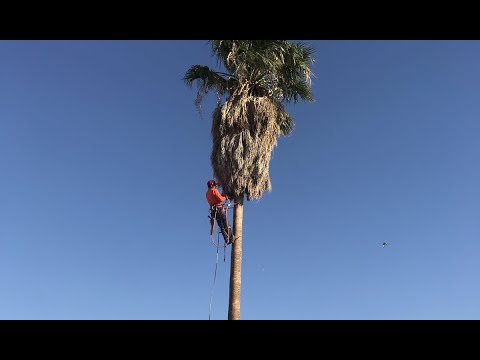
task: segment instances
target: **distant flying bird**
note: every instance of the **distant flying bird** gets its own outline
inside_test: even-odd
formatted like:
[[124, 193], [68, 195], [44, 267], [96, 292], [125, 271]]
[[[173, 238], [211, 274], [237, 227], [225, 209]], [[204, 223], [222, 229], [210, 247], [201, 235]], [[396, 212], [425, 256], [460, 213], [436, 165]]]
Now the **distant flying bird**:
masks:
[[382, 244], [382, 247], [385, 248], [387, 246], [387, 242], [384, 241]]

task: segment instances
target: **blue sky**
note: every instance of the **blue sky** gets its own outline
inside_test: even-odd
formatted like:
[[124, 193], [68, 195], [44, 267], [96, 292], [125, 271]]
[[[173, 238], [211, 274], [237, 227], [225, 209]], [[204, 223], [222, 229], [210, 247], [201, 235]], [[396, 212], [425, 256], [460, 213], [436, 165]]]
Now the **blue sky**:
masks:
[[[208, 206], [205, 199], [206, 181], [212, 177], [210, 162], [210, 118], [214, 102], [213, 94], [204, 103], [202, 120], [194, 107], [195, 91], [180, 81], [188, 67], [195, 64], [217, 67], [207, 42], [202, 40], [118, 41], [0, 41], [0, 308], [0, 319], [167, 319], [227, 319], [230, 248], [218, 254], [217, 276], [213, 287], [217, 253], [209, 235]], [[241, 319], [480, 319], [480, 270], [479, 266], [480, 210], [480, 121], [480, 41], [306, 41], [316, 49], [313, 84], [315, 102], [288, 106], [297, 126], [291, 136], [280, 138], [269, 166], [273, 189], [258, 201], [245, 202], [243, 226], [243, 249]]]

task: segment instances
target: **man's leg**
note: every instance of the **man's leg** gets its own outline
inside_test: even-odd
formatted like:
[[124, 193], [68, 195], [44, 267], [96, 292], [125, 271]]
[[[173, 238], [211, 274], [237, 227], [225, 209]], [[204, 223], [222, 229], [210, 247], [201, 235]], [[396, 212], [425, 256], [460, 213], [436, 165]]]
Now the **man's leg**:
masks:
[[227, 221], [226, 214], [225, 210], [222, 210], [219, 214], [219, 218], [217, 221], [221, 230], [223, 236], [226, 243], [229, 244], [232, 242], [233, 236], [232, 232], [227, 225]]

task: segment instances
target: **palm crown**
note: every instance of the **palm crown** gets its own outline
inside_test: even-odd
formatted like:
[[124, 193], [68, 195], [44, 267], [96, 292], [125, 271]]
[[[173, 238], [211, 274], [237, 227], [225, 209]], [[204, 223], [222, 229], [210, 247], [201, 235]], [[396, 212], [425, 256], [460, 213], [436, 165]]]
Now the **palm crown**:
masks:
[[293, 129], [294, 124], [293, 120], [285, 110], [284, 104], [292, 101], [296, 103], [300, 98], [306, 101], [313, 101], [313, 95], [311, 91], [311, 80], [312, 74], [310, 66], [313, 61], [313, 49], [301, 42], [293, 43], [286, 40], [210, 40], [213, 54], [221, 65], [225, 67], [226, 72], [214, 71], [207, 66], [195, 65], [188, 70], [183, 79], [187, 85], [192, 86], [196, 81], [198, 85], [198, 91], [195, 103], [199, 110], [204, 96], [210, 91], [215, 91], [219, 105], [223, 97], [231, 95], [240, 88], [254, 96], [269, 96], [276, 104], [278, 113], [276, 119], [283, 135], [289, 135]]
[[203, 97], [210, 91], [214, 91], [217, 96], [217, 106], [213, 113], [211, 134], [213, 139], [212, 153], [210, 157], [214, 175], [227, 194], [234, 196], [247, 195], [247, 199], [260, 198], [264, 191], [271, 190], [271, 184], [269, 174], [269, 164], [273, 148], [277, 145], [277, 136], [290, 134], [294, 126], [293, 120], [285, 109], [285, 103], [296, 102], [300, 99], [312, 102], [311, 81], [312, 72], [309, 66], [313, 61], [313, 49], [302, 43], [293, 43], [286, 40], [210, 40], [213, 54], [224, 68], [224, 72], [215, 71], [206, 66], [195, 65], [188, 69], [183, 79], [188, 86], [198, 83], [198, 91], [195, 103], [199, 111]]

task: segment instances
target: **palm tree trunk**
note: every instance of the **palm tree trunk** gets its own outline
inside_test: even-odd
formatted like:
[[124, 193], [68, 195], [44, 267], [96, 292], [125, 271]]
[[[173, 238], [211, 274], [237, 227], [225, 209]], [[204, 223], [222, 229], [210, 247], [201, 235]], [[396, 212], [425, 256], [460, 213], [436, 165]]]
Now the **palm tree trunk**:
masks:
[[244, 195], [242, 194], [234, 198], [234, 200], [233, 231], [235, 239], [233, 246], [232, 244], [231, 259], [230, 280], [229, 297], [228, 320], [240, 320], [240, 301], [241, 279], [242, 251], [242, 237], [243, 215], [243, 205]]

